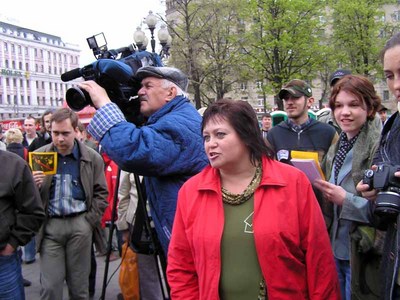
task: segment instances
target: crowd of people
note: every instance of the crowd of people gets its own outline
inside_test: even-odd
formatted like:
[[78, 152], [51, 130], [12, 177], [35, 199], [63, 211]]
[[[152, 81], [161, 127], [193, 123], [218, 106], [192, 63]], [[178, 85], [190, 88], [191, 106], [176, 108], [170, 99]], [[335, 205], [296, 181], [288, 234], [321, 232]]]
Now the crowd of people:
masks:
[[[70, 299], [88, 299], [94, 295], [96, 265], [95, 252], [109, 254], [112, 236], [104, 233], [106, 228], [117, 233], [115, 247], [124, 261], [123, 248], [134, 252], [135, 288], [141, 299], [375, 299], [400, 300], [399, 245], [400, 179], [400, 119], [398, 110], [389, 117], [371, 81], [364, 76], [340, 68], [331, 75], [330, 112], [322, 121], [311, 119], [307, 112], [314, 102], [311, 86], [305, 80], [293, 79], [284, 85], [278, 95], [283, 102], [288, 119], [272, 127], [271, 114], [263, 114], [260, 125], [254, 110], [246, 101], [220, 99], [211, 104], [200, 115], [187, 97], [188, 77], [177, 68], [144, 66], [134, 76], [142, 82], [138, 95], [143, 124], [133, 124], [99, 84], [90, 80], [78, 83], [90, 96], [97, 111], [87, 128], [81, 124], [76, 113], [68, 108], [46, 111], [40, 118], [41, 131], [36, 132], [36, 119], [30, 116], [24, 120], [23, 131], [14, 128], [7, 130], [0, 152], [0, 162], [10, 173], [0, 179], [0, 299], [25, 299], [24, 284], [20, 262], [34, 263], [39, 254], [41, 299], [63, 299], [63, 286], [66, 281]], [[381, 54], [385, 79], [400, 111], [400, 33], [388, 40]], [[320, 179], [310, 180], [306, 174], [292, 165], [291, 160], [300, 156], [311, 158], [322, 171]], [[38, 170], [29, 165], [29, 156], [47, 155], [55, 162], [52, 170]]]

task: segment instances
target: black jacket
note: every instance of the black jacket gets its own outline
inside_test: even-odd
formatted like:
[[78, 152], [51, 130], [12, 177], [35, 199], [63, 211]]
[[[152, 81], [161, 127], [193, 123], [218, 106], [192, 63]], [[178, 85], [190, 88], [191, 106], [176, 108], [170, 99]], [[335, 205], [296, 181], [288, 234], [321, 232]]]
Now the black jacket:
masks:
[[[395, 218], [380, 218], [375, 216], [374, 224], [379, 228], [386, 229], [386, 236], [384, 241], [383, 252], [381, 267], [381, 277], [383, 282], [382, 289], [382, 299], [393, 299], [393, 290], [397, 277], [397, 271], [399, 267], [400, 231], [400, 214]], [[388, 119], [383, 128], [379, 147], [374, 158], [374, 164], [382, 162], [389, 162], [393, 164], [400, 165], [400, 114], [397, 112]], [[375, 202], [371, 202], [372, 209], [374, 209]]]
[[[309, 124], [298, 133], [293, 130], [288, 121], [284, 121], [273, 127], [268, 133], [267, 139], [273, 148], [277, 156], [278, 160], [285, 161], [290, 160], [290, 152], [291, 150], [304, 151], [314, 151], [319, 153], [319, 161], [321, 162], [323, 157], [328, 150], [330, 146], [336, 142], [338, 138], [338, 136], [334, 128], [327, 124], [311, 119]], [[288, 159], [282, 159], [280, 154], [287, 151], [289, 155]]]
[[15, 248], [27, 244], [39, 229], [43, 221], [45, 216], [43, 207], [37, 186], [34, 182], [30, 169], [26, 162], [16, 154], [6, 151], [0, 150], [0, 164], [4, 173], [0, 178], [0, 249], [3, 249], [7, 244], [11, 244]]
[[50, 134], [46, 132], [47, 133], [41, 134], [39, 134], [32, 142], [29, 146], [28, 148], [29, 152], [32, 152], [39, 148], [52, 142], [52, 139]]

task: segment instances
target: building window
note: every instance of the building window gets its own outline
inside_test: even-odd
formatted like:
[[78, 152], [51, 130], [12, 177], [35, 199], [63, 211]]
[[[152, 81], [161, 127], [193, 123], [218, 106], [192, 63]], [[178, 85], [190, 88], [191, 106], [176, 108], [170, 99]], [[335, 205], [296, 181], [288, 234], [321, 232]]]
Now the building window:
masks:
[[400, 11], [394, 11], [391, 15], [393, 21], [400, 21]]
[[264, 100], [264, 96], [260, 95], [257, 97], [257, 100], [258, 104], [256, 105], [263, 106]]
[[27, 97], [28, 105], [31, 105], [31, 101], [30, 96]]
[[247, 83], [246, 82], [242, 82], [240, 85], [241, 92], [242, 91], [248, 90], [247, 89]]
[[5, 60], [5, 68], [9, 68], [9, 61], [7, 60]]
[[384, 101], [388, 101], [389, 99], [389, 91], [388, 90], [384, 90], [383, 93], [383, 99]]

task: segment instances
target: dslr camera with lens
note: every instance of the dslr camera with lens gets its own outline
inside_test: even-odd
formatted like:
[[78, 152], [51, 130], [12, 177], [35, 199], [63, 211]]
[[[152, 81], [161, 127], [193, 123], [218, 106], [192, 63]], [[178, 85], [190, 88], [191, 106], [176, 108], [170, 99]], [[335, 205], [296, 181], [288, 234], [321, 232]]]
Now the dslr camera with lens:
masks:
[[394, 175], [395, 172], [400, 171], [400, 165], [393, 165], [389, 163], [383, 163], [378, 165], [376, 171], [369, 169], [364, 171], [363, 183], [369, 185], [370, 189], [376, 189], [378, 192], [377, 196], [375, 209], [374, 213], [379, 216], [397, 216], [400, 211], [400, 179]]

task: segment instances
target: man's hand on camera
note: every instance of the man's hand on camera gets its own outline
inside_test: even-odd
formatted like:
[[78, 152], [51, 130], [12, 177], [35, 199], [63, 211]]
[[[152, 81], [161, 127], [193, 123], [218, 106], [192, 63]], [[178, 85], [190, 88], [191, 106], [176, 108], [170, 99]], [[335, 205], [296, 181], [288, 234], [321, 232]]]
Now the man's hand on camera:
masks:
[[89, 81], [84, 81], [79, 83], [78, 86], [82, 89], [86, 90], [89, 94], [94, 106], [97, 108], [100, 108], [108, 103], [112, 102], [111, 101], [108, 96], [104, 88], [99, 85], [94, 81], [92, 80], [87, 80]]
[[362, 197], [366, 198], [367, 200], [374, 201], [376, 200], [377, 190], [375, 189], [370, 190], [370, 188], [368, 184], [364, 184], [362, 179], [357, 185], [356, 188], [357, 191], [361, 193]]

